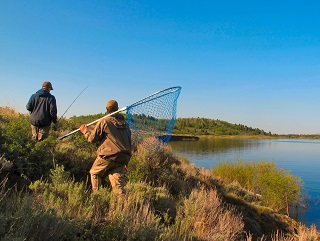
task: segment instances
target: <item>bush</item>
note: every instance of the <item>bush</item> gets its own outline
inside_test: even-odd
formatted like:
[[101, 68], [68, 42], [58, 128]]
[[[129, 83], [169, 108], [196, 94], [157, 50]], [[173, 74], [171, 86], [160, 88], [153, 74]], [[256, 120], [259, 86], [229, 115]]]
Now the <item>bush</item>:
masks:
[[285, 171], [277, 168], [274, 162], [265, 162], [261, 161], [257, 163], [253, 162], [246, 162], [239, 160], [234, 164], [230, 162], [218, 163], [217, 167], [213, 167], [212, 170], [213, 175], [221, 177], [224, 180], [229, 183], [236, 181], [243, 187], [253, 192], [261, 195], [262, 204], [273, 209], [278, 212], [286, 213], [288, 215], [299, 201], [299, 197], [301, 193], [301, 180], [295, 176], [291, 175], [289, 171]]
[[31, 129], [28, 115], [16, 113], [13, 109], [6, 107], [0, 107], [0, 147], [1, 165], [4, 164], [3, 160], [11, 164], [11, 167], [0, 173], [0, 177], [6, 175], [10, 176], [7, 184], [15, 185], [19, 183], [20, 188], [36, 180], [43, 178], [48, 178], [50, 174], [50, 170], [57, 164], [64, 165], [70, 171], [72, 176], [79, 180], [86, 180], [88, 176], [88, 172], [96, 156], [96, 146], [88, 143], [84, 137], [78, 133], [60, 142], [59, 137], [73, 129], [78, 128], [79, 120], [71, 120], [61, 119], [56, 130], [51, 129], [49, 137], [43, 141], [37, 142], [31, 139]]
[[127, 176], [130, 182], [138, 182], [143, 181], [159, 187], [164, 185], [169, 189], [178, 184], [175, 182], [180, 182], [176, 178], [176, 173], [174, 169], [172, 169], [172, 165], [178, 162], [173, 156], [170, 147], [164, 144], [156, 138], [149, 138], [138, 144], [128, 165], [129, 169]]
[[1, 132], [1, 141], [0, 152], [3, 158], [12, 163], [12, 166], [9, 172], [14, 175], [9, 175], [10, 179], [9, 182], [13, 183], [21, 181], [21, 176], [27, 181], [37, 180], [43, 176], [47, 176], [49, 169], [53, 167], [52, 158], [52, 151], [56, 141], [51, 137], [47, 138], [45, 141], [36, 143], [31, 138], [31, 130], [28, 116], [20, 114], [3, 115], [3, 110], [1, 107], [0, 114], [3, 122], [0, 126]]

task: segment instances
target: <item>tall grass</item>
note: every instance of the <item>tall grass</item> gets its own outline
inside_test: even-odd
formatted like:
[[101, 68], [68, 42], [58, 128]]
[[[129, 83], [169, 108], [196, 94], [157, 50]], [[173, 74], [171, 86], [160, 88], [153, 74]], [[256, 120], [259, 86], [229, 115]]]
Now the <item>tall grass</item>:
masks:
[[[308, 229], [302, 226], [299, 227], [296, 234], [295, 235], [291, 235], [285, 234], [281, 232], [278, 231], [274, 232], [268, 239], [266, 236], [262, 236], [259, 240], [260, 241], [269, 241], [267, 240], [276, 241], [315, 241], [320, 240], [320, 238], [319, 234], [314, 225], [312, 225], [310, 229]], [[248, 234], [246, 240], [247, 241], [253, 241], [253, 238], [251, 234]]]
[[253, 162], [246, 162], [238, 159], [236, 163], [227, 162], [218, 164], [217, 166], [212, 168], [213, 175], [218, 176], [228, 183], [236, 182], [240, 184], [240, 186], [257, 194], [261, 195], [262, 204], [273, 209], [278, 212], [284, 213], [288, 215], [293, 208], [298, 204], [301, 192], [301, 180], [293, 175], [288, 171], [277, 168], [274, 162], [265, 162], [261, 161], [257, 163]]
[[216, 190], [211, 190], [207, 191], [203, 189], [198, 190], [194, 190], [189, 197], [184, 199], [183, 202], [178, 211], [177, 217], [177, 221], [171, 228], [170, 226], [169, 234], [179, 241], [179, 237], [184, 237], [184, 240], [217, 240], [215, 241], [224, 240], [237, 240], [243, 231], [244, 224], [242, 220], [241, 214], [237, 213], [233, 206], [229, 206], [222, 202]]

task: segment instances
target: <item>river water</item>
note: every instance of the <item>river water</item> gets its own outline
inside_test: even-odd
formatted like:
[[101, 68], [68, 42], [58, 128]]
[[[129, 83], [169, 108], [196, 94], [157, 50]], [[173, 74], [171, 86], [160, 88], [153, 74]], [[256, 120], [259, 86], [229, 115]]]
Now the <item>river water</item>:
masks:
[[210, 169], [219, 162], [229, 161], [234, 162], [238, 159], [245, 161], [266, 161], [274, 161], [277, 167], [291, 172], [291, 174], [301, 178], [303, 185], [303, 189], [307, 197], [309, 205], [307, 209], [299, 212], [299, 221], [310, 227], [314, 223], [319, 231], [320, 225], [320, 198], [320, 140], [292, 139], [265, 139], [261, 140], [253, 139], [223, 139], [205, 138], [197, 141], [173, 141], [169, 143], [174, 153], [183, 156], [200, 168]]

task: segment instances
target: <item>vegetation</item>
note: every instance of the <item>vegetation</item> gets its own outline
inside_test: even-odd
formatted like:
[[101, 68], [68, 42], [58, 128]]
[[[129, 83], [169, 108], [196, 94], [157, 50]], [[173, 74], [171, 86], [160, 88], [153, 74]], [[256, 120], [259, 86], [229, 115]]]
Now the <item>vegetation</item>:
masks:
[[[164, 145], [154, 138], [147, 139], [142, 143], [136, 143], [133, 155], [128, 167], [127, 178], [127, 194], [125, 198], [121, 198], [111, 192], [110, 184], [107, 179], [99, 192], [91, 193], [88, 172], [95, 158], [96, 146], [86, 142], [82, 135], [75, 134], [61, 141], [59, 137], [74, 129], [97, 118], [97, 116], [87, 117], [83, 116], [60, 120], [59, 124], [53, 128], [49, 137], [40, 143], [32, 141], [28, 115], [20, 114], [7, 107], [0, 107], [0, 240], [7, 240], [216, 240], [320, 240], [315, 225], [309, 229], [281, 213], [286, 213], [281, 202], [275, 204], [263, 200], [282, 194], [262, 193], [254, 183], [257, 180], [273, 178], [281, 183], [282, 190], [289, 190], [292, 195], [287, 195], [289, 206], [295, 205], [298, 201], [293, 193], [299, 194], [298, 181], [288, 173], [283, 172], [275, 167], [273, 163], [261, 163], [265, 170], [259, 174], [250, 175], [249, 169], [256, 166], [239, 162], [238, 166], [229, 167], [235, 169], [243, 167], [242, 177], [245, 181], [234, 173], [227, 180], [219, 170], [219, 177], [212, 171], [197, 168], [186, 160], [173, 154], [169, 146]], [[271, 188], [274, 183], [264, 182], [265, 189]], [[255, 194], [260, 191], [261, 196]]]
[[226, 182], [231, 184], [236, 183], [247, 190], [250, 190], [261, 198], [258, 198], [262, 205], [272, 208], [278, 212], [287, 214], [288, 215], [295, 210], [301, 194], [301, 181], [300, 179], [281, 169], [278, 170], [274, 162], [265, 162], [261, 161], [257, 163], [255, 162], [245, 162], [238, 159], [236, 165], [230, 162], [218, 163], [218, 165], [212, 169], [213, 175], [220, 177]]
[[320, 134], [279, 134], [268, 132], [258, 128], [254, 128], [241, 124], [232, 124], [228, 122], [216, 119], [201, 118], [178, 118], [176, 124], [175, 124], [173, 133], [177, 135], [191, 135], [200, 136], [204, 135], [211, 136], [254, 136], [261, 137], [284, 138], [316, 139], [320, 139]]
[[257, 135], [272, 136], [272, 132], [266, 132], [257, 128], [248, 127], [248, 126], [240, 124], [232, 124], [225, 121], [205, 118], [178, 118], [174, 128], [174, 133], [177, 134], [205, 135], [216, 135], [214, 136], [221, 135]]

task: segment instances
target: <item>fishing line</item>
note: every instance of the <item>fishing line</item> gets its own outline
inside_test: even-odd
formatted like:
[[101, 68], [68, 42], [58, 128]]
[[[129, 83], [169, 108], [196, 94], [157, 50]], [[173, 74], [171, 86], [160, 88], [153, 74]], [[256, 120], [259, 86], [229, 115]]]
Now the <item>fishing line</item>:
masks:
[[66, 113], [73, 104], [77, 99], [85, 90], [86, 88], [87, 90], [88, 84], [78, 95], [69, 106], [63, 114], [59, 119], [60, 120]]

